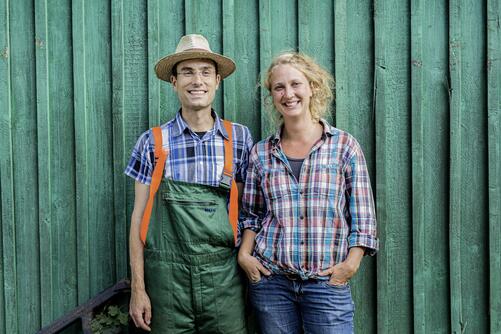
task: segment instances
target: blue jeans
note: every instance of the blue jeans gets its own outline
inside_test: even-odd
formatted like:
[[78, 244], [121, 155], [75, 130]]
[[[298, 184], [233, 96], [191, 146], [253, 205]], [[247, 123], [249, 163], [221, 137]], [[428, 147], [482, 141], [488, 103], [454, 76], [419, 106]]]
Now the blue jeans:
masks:
[[282, 275], [272, 275], [268, 277], [263, 276], [258, 283], [250, 283], [249, 292], [250, 302], [256, 314], [257, 319], [263, 334], [277, 334], [281, 333], [294, 334], [298, 333], [313, 334], [338, 334], [353, 333], [353, 324], [354, 306], [349, 285], [339, 286], [332, 286], [327, 281], [323, 281], [311, 279], [306, 281], [298, 280], [292, 280]]

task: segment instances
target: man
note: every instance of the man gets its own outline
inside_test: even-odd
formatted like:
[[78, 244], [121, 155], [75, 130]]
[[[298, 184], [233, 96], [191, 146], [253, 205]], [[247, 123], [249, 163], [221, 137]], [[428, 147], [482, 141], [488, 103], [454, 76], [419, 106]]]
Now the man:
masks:
[[235, 64], [231, 59], [212, 52], [206, 39], [202, 35], [182, 36], [174, 53], [163, 58], [154, 66], [158, 78], [171, 83], [180, 100], [181, 108], [175, 118], [158, 128], [150, 129], [141, 135], [134, 148], [125, 173], [135, 179], [135, 199], [130, 231], [131, 289], [130, 314], [137, 327], [157, 333], [245, 333], [243, 290], [237, 271], [235, 247], [238, 188], [242, 189], [247, 167], [247, 158], [253, 141], [247, 127], [221, 120], [211, 107], [220, 81], [235, 71]]

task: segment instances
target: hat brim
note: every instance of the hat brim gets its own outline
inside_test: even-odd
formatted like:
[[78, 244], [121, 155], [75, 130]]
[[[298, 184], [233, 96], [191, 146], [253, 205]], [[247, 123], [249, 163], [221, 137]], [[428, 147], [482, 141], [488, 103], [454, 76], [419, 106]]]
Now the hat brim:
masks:
[[225, 78], [234, 72], [236, 66], [233, 60], [227, 57], [215, 53], [204, 51], [185, 51], [163, 57], [163, 58], [158, 61], [155, 67], [155, 72], [158, 78], [164, 81], [170, 82], [170, 78], [174, 67], [177, 63], [187, 60], [194, 59], [209, 59], [213, 61], [217, 64], [217, 70], [222, 79]]

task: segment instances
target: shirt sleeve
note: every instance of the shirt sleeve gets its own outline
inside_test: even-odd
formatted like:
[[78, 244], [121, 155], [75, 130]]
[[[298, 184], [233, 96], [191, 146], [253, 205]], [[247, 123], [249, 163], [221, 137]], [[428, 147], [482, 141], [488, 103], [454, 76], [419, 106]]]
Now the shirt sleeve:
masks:
[[131, 155], [129, 162], [124, 172], [124, 173], [140, 183], [149, 185], [151, 182], [151, 178], [153, 170], [154, 152], [154, 148], [151, 142], [151, 130], [144, 133], [140, 136], [133, 149]]
[[346, 213], [347, 219], [350, 225], [349, 244], [349, 248], [354, 247], [364, 247], [367, 255], [375, 255], [379, 247], [379, 242], [376, 235], [376, 220], [374, 200], [370, 183], [370, 179], [366, 164], [365, 158], [359, 144], [355, 141], [354, 149], [353, 153], [345, 170], [346, 189], [348, 209]]
[[261, 175], [259, 167], [258, 158], [256, 147], [254, 147], [251, 151], [249, 159], [249, 164], [242, 200], [241, 229], [250, 229], [255, 232], [259, 232], [261, 229], [261, 223], [266, 210], [264, 199], [261, 187]]
[[235, 171], [235, 180], [242, 183], [245, 182], [248, 168], [248, 164], [249, 156], [251, 150], [253, 146], [253, 140], [249, 130], [247, 127], [243, 127], [243, 142], [240, 161]]

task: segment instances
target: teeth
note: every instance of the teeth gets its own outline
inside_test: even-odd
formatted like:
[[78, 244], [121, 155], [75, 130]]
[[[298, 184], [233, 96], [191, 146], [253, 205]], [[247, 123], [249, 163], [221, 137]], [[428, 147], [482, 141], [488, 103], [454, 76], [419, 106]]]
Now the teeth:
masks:
[[292, 107], [298, 104], [300, 102], [298, 101], [293, 101], [295, 102], [290, 102], [284, 103], [286, 107]]
[[205, 94], [205, 91], [190, 91], [191, 94], [200, 95]]

